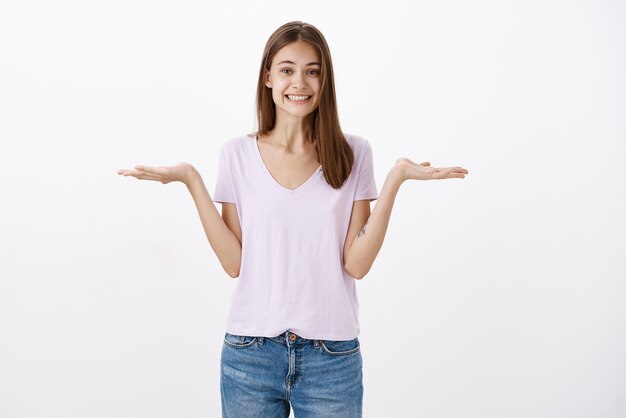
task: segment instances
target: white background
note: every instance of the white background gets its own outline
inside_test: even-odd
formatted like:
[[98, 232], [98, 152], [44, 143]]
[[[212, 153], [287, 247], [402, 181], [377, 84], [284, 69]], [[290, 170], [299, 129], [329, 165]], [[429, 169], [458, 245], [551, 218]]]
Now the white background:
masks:
[[92, 2], [4, 1], [0, 6], [0, 120], [2, 197], [0, 223], [0, 410], [1, 418], [219, 417], [219, 358], [230, 298], [236, 283], [223, 272], [205, 236], [191, 198], [182, 183], [165, 185], [118, 176], [115, 171], [138, 164], [168, 165], [187, 160], [196, 166], [213, 194], [218, 151], [223, 141], [255, 130], [255, 88], [262, 50], [269, 35], [287, 20], [305, 20], [324, 32], [333, 56], [342, 129], [371, 141], [379, 190], [396, 158], [403, 156], [437, 166], [461, 165], [470, 171], [465, 180], [409, 181], [400, 188], [383, 248], [369, 274], [359, 283], [365, 417], [492, 418], [616, 418], [626, 416], [626, 121], [626, 5], [619, 1], [440, 1], [224, 2], [123, 0]]

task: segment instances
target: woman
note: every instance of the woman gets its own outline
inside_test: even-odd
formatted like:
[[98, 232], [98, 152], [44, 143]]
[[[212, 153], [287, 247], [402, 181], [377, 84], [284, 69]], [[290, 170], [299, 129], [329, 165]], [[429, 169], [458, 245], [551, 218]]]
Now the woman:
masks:
[[[120, 170], [118, 174], [165, 183], [179, 181], [185, 184], [193, 197], [209, 242], [225, 271], [233, 278], [239, 277], [232, 299], [221, 358], [221, 392], [223, 417], [288, 417], [291, 405], [297, 417], [360, 417], [362, 413], [362, 360], [359, 341], [358, 304], [355, 281], [366, 275], [382, 245], [396, 194], [404, 180], [462, 178], [469, 172], [461, 167], [434, 168], [427, 162], [418, 164], [401, 157], [390, 170], [379, 196], [375, 184], [372, 151], [366, 139], [341, 132], [337, 111], [331, 56], [325, 38], [314, 26], [301, 22], [289, 22], [276, 30], [267, 41], [260, 69], [257, 93], [258, 131], [254, 134], [233, 138], [225, 142], [220, 151], [217, 183], [212, 200], [200, 175], [188, 162], [169, 167], [136, 166], [134, 170]], [[222, 203], [221, 217], [212, 201]], [[370, 200], [380, 200], [370, 213]]]

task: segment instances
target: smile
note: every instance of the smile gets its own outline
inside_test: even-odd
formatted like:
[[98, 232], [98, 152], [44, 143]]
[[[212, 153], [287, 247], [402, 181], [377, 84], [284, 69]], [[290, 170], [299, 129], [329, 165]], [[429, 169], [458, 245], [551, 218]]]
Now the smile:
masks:
[[312, 96], [298, 95], [285, 95], [289, 101], [294, 102], [307, 102], [311, 97]]

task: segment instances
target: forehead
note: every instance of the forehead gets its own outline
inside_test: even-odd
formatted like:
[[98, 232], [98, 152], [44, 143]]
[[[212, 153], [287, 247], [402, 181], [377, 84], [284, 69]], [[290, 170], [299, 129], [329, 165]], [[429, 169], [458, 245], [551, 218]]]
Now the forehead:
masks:
[[286, 45], [277, 52], [272, 61], [272, 66], [273, 66], [282, 61], [291, 61], [302, 66], [312, 62], [320, 62], [320, 57], [317, 48], [309, 43], [302, 41], [297, 41]]

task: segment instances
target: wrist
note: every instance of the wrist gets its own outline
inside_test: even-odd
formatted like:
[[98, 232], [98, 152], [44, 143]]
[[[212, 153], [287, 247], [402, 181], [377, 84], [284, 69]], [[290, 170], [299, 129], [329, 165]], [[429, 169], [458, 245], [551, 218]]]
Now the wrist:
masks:
[[188, 188], [193, 186], [193, 185], [197, 183], [198, 179], [201, 177], [199, 172], [191, 165], [189, 165], [185, 167], [185, 173], [183, 182]]
[[399, 186], [402, 183], [406, 180], [406, 173], [405, 166], [401, 163], [396, 163], [389, 172], [387, 177], [394, 182], [398, 183]]

